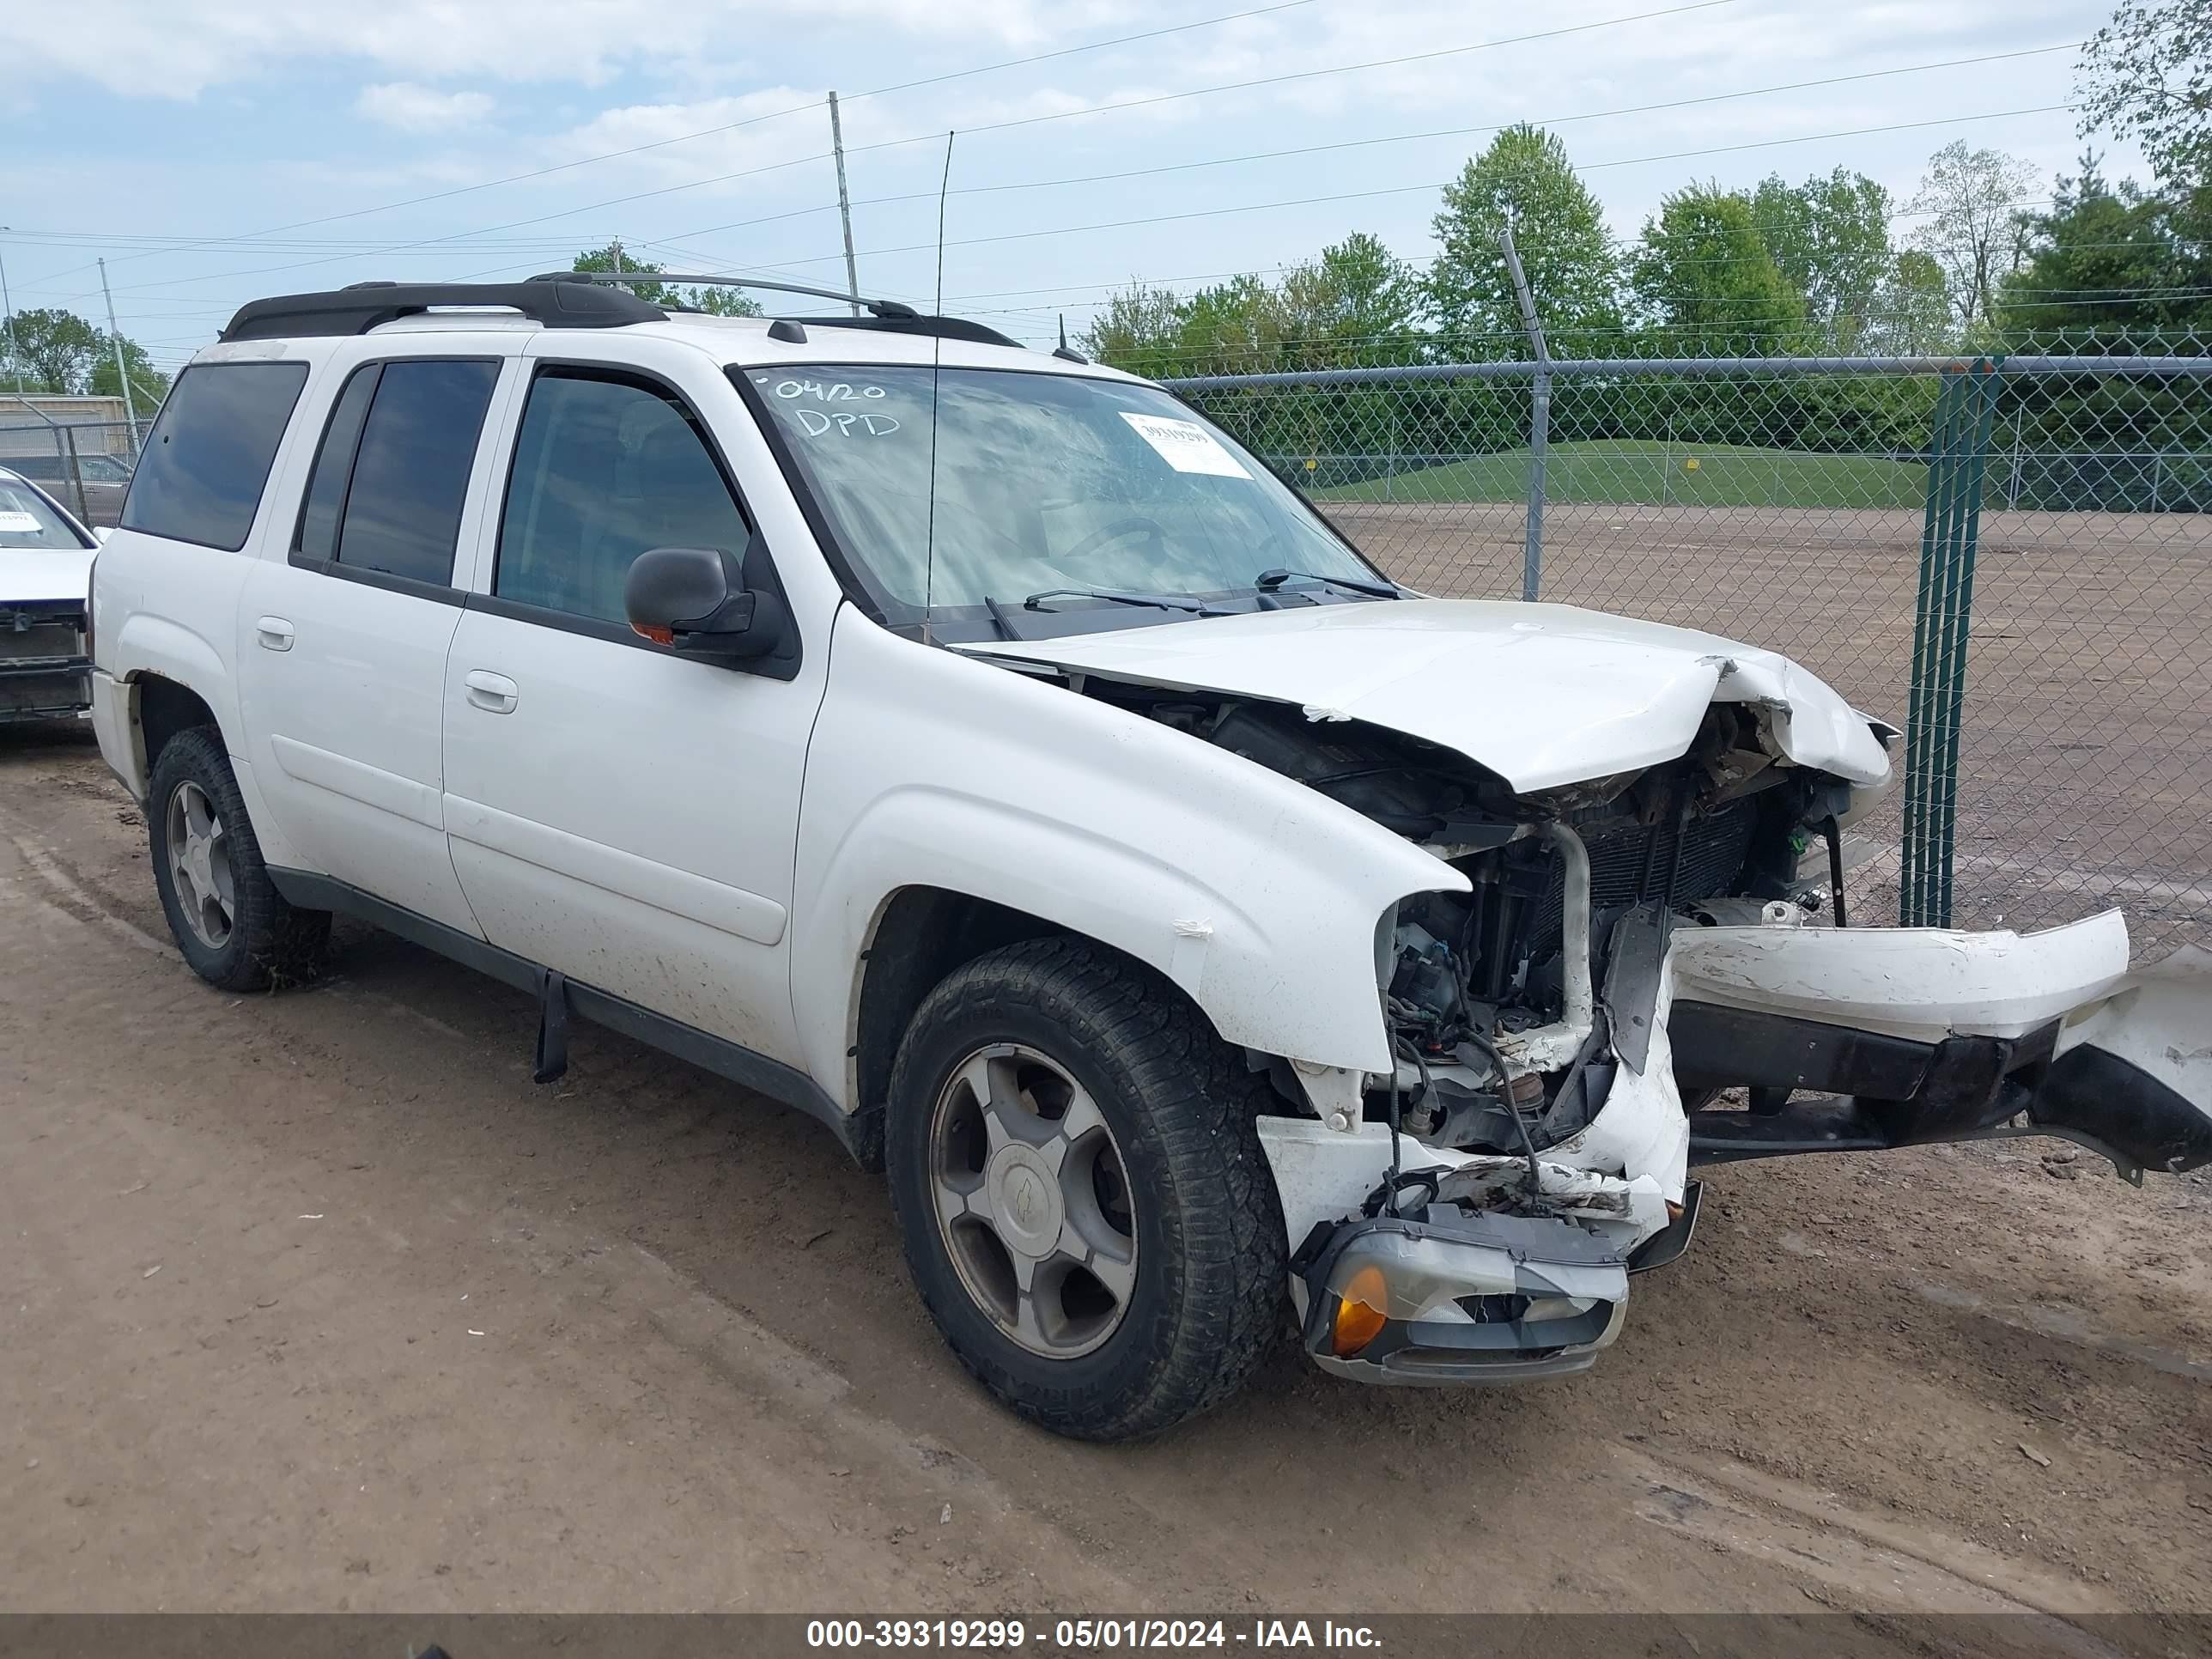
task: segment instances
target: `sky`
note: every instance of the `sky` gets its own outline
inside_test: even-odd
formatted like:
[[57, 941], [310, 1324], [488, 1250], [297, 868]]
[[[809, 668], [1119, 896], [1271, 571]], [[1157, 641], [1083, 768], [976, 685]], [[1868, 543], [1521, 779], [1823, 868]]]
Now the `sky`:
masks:
[[[1185, 289], [1241, 271], [1271, 272], [1360, 230], [1413, 261], [1430, 257], [1438, 189], [1504, 125], [1526, 119], [1555, 128], [1625, 240], [1671, 191], [1697, 179], [1747, 187], [1775, 171], [1793, 180], [1841, 165], [1868, 173], [1907, 205], [1931, 152], [1956, 138], [2021, 156], [2047, 180], [2081, 151], [2072, 101], [2075, 49], [2108, 15], [2101, 0], [1946, 0], [1863, 5], [1803, 0], [1554, 0], [1546, 7], [1387, 0], [787, 0], [672, 6], [664, 0], [76, 0], [15, 9], [0, 123], [0, 254], [15, 307], [62, 306], [105, 324], [96, 257], [106, 256], [118, 326], [167, 368], [185, 362], [246, 300], [365, 280], [520, 279], [618, 237], [633, 255], [679, 269], [842, 286], [843, 262], [825, 94], [839, 93], [861, 291], [934, 303], [940, 184], [944, 183], [943, 307], [1036, 343], [1082, 329], [1114, 287], [1136, 280]], [[2108, 177], [2142, 172], [2134, 150], [2100, 140]]]

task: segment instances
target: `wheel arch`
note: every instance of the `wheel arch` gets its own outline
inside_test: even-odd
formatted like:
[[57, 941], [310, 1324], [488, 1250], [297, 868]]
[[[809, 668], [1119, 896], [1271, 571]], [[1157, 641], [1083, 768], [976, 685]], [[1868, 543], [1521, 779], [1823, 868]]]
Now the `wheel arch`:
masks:
[[1000, 902], [943, 887], [917, 884], [896, 890], [879, 906], [860, 957], [848, 1030], [847, 1097], [872, 1124], [861, 1140], [863, 1165], [880, 1167], [881, 1119], [899, 1046], [921, 1006], [936, 987], [964, 964], [1003, 946], [1032, 939], [1062, 938], [1081, 941], [1128, 963], [1207, 1018], [1205, 1009], [1180, 986], [1111, 942]]
[[149, 779], [164, 746], [179, 732], [201, 726], [222, 726], [208, 700], [190, 687], [163, 674], [148, 671], [129, 680], [131, 725], [143, 773]]

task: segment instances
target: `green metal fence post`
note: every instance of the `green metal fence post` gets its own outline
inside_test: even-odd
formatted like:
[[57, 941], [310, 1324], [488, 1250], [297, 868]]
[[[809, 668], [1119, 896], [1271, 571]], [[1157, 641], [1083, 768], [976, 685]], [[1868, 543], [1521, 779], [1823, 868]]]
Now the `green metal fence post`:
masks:
[[1944, 370], [1931, 435], [1928, 500], [1923, 524], [1909, 707], [1899, 916], [1901, 925], [1948, 927], [1952, 918], [1956, 824], [1956, 789], [1981, 496], [1999, 380], [1997, 362], [1982, 359]]

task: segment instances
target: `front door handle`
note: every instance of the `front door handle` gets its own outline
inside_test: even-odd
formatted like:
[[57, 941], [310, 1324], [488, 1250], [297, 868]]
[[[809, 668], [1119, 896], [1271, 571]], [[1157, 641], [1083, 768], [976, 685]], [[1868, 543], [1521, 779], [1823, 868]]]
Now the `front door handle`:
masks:
[[490, 713], [505, 714], [514, 711], [519, 702], [517, 684], [507, 677], [485, 670], [471, 670], [465, 674], [465, 680], [469, 702], [474, 706]]
[[274, 616], [262, 616], [257, 621], [256, 627], [258, 641], [264, 649], [285, 653], [292, 648], [295, 637], [294, 625], [288, 620]]

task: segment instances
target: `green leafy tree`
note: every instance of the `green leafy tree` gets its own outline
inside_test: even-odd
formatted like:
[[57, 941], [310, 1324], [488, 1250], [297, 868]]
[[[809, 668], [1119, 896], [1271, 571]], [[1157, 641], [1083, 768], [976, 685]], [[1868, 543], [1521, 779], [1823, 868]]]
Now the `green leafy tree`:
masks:
[[1908, 210], [1921, 217], [1912, 245], [1935, 259], [1942, 270], [1958, 320], [1971, 332], [1993, 331], [1997, 287], [2026, 255], [2029, 221], [2023, 206], [2033, 195], [2038, 174], [2027, 162], [1991, 149], [1970, 149], [1963, 141], [1954, 141], [1933, 155]]
[[1723, 356], [1778, 354], [1796, 349], [1805, 343], [1806, 303], [1803, 293], [1779, 267], [1762, 237], [1752, 199], [1715, 185], [1693, 185], [1664, 198], [1659, 214], [1646, 222], [1632, 266], [1632, 286], [1645, 318], [1662, 331], [1663, 349], [1675, 355]]
[[1278, 288], [1287, 368], [1376, 365], [1414, 361], [1419, 348], [1418, 325], [1423, 302], [1420, 283], [1410, 266], [1393, 254], [1379, 239], [1363, 231], [1323, 249], [1319, 258], [1286, 270]]
[[[755, 317], [763, 314], [761, 306], [739, 289], [718, 287], [684, 287], [648, 282], [631, 285], [631, 291], [649, 303], [683, 307], [714, 315]], [[665, 271], [665, 264], [637, 259], [622, 248], [618, 241], [577, 254], [571, 268], [579, 272], [655, 275]]]
[[[106, 344], [106, 335], [85, 319], [65, 309], [37, 308], [14, 313], [10, 325], [15, 349], [12, 359], [6, 364], [5, 386], [14, 388], [15, 370], [20, 367], [27, 389], [60, 393], [85, 392], [96, 360]], [[0, 336], [0, 351], [5, 351], [6, 337]]]
[[2203, 0], [2123, 0], [2108, 23], [2087, 41], [2076, 70], [2082, 101], [2082, 131], [2115, 129], [2139, 142], [2159, 182], [2169, 191], [2199, 191], [2212, 185], [2212, 8]]
[[1279, 292], [1258, 276], [1248, 274], [1194, 292], [1184, 302], [1178, 333], [1177, 353], [1188, 373], [1212, 374], [1263, 372], [1276, 366], [1288, 331], [1288, 320]]
[[2078, 347], [2094, 342], [2107, 349], [2125, 341], [2142, 349], [2190, 349], [2191, 331], [2212, 326], [2212, 300], [2203, 297], [2212, 279], [2212, 260], [2187, 209], [2168, 197], [2148, 194], [2130, 180], [2112, 186], [2099, 173], [2095, 156], [2084, 154], [2078, 174], [2059, 179], [2050, 210], [2031, 220], [2027, 259], [2002, 284], [2002, 315], [2007, 336], [2017, 347], [2034, 343]]
[[1808, 321], [1832, 349], [1849, 353], [1860, 349], [1881, 287], [1893, 268], [1888, 229], [1892, 202], [1885, 187], [1863, 174], [1838, 167], [1826, 176], [1815, 175], [1795, 186], [1771, 174], [1759, 185], [1751, 198], [1758, 228], [1778, 268], [1804, 296]]
[[[124, 363], [139, 416], [144, 419], [167, 393], [171, 378], [155, 367], [144, 349], [126, 336], [120, 340]], [[104, 336], [91, 368], [87, 389], [94, 395], [121, 396], [122, 386], [109, 337]]]
[[1509, 223], [1553, 355], [1568, 356], [1600, 349], [1620, 325], [1619, 261], [1597, 198], [1576, 174], [1564, 143], [1552, 133], [1524, 123], [1504, 131], [1443, 190], [1443, 206], [1432, 222], [1440, 246], [1425, 283], [1429, 307], [1440, 331], [1439, 349], [1447, 355], [1497, 357], [1527, 355], [1520, 307], [1500, 250], [1502, 234]]
[[1954, 345], [1956, 333], [1948, 287], [1942, 266], [1929, 255], [1917, 249], [1898, 251], [1881, 280], [1859, 349], [1876, 355], [1927, 356], [1941, 354]]
[[1112, 294], [1078, 338], [1082, 349], [1091, 358], [1139, 374], [1158, 376], [1176, 372], [1170, 365], [1178, 345], [1183, 309], [1182, 298], [1171, 290], [1132, 283], [1128, 288]]

